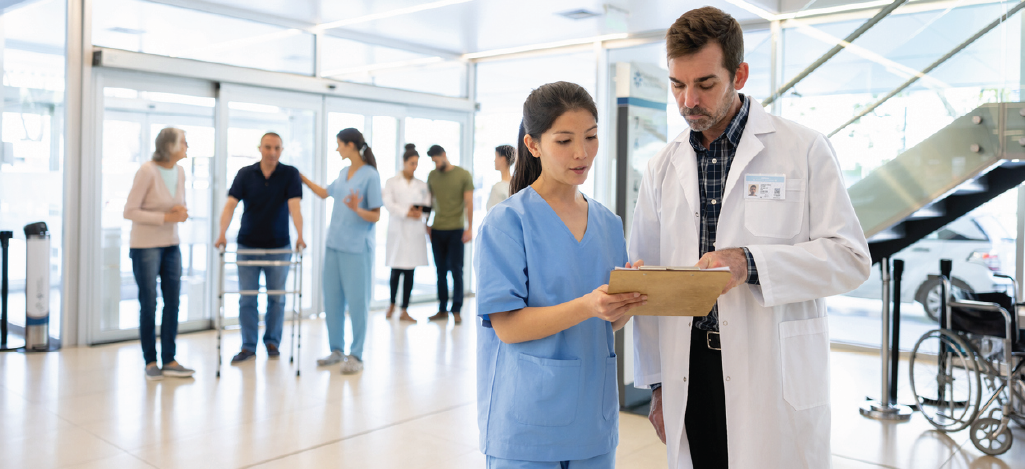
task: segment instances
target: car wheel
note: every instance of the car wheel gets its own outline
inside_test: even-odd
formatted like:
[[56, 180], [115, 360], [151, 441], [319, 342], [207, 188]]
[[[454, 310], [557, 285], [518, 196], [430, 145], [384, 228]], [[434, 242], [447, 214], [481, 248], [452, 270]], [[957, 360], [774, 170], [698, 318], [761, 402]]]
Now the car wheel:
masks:
[[[939, 278], [931, 277], [919, 288], [916, 300], [921, 303], [926, 313], [933, 321], [939, 321], [939, 312], [942, 299], [942, 286]], [[961, 296], [965, 293], [973, 293], [973, 290], [961, 280], [955, 278], [952, 281], [952, 294], [956, 297]]]

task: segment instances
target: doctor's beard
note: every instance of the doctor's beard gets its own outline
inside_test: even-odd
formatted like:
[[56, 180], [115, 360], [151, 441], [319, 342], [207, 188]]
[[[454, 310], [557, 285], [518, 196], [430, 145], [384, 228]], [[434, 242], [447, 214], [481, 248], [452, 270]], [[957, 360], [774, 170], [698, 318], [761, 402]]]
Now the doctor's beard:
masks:
[[[722, 104], [718, 110], [713, 114], [706, 110], [699, 107], [691, 108], [685, 107], [681, 107], [680, 111], [693, 132], [703, 132], [720, 123], [726, 116], [729, 112], [738, 92], [730, 84], [730, 92], [727, 98], [723, 100]], [[688, 116], [704, 116], [704, 117], [693, 121], [686, 118]]]

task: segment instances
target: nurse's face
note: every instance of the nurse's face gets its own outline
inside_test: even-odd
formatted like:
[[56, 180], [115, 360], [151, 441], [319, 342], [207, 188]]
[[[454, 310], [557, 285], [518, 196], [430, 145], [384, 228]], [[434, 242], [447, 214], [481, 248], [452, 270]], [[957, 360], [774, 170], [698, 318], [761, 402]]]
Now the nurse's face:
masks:
[[551, 128], [541, 135], [540, 141], [534, 141], [529, 135], [525, 136], [525, 143], [532, 153], [531, 157], [540, 157], [542, 166], [542, 177], [569, 185], [582, 185], [586, 180], [598, 150], [597, 125], [594, 116], [586, 110], [576, 109], [567, 112], [557, 118]]

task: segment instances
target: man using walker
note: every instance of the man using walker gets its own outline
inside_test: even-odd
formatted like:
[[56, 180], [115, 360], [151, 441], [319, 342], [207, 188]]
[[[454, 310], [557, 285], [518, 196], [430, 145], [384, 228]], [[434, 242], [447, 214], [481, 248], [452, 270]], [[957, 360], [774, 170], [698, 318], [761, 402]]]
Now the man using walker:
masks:
[[[297, 233], [296, 250], [302, 250], [306, 246], [303, 240], [303, 221], [300, 209], [302, 186], [299, 172], [295, 167], [279, 163], [284, 144], [277, 133], [268, 132], [260, 139], [261, 162], [242, 168], [237, 174], [228, 193], [228, 199], [220, 218], [220, 234], [214, 246], [221, 249], [227, 244], [225, 235], [239, 200], [245, 204], [238, 236], [238, 261], [287, 261], [291, 260], [288, 218], [290, 213]], [[241, 295], [239, 317], [243, 342], [241, 351], [232, 358], [231, 364], [243, 362], [255, 356], [258, 337], [258, 300], [256, 295]], [[240, 291], [258, 291], [261, 270], [265, 277], [267, 291], [284, 290], [289, 270], [288, 264], [269, 266], [238, 266], [239, 287]], [[265, 323], [266, 327], [263, 340], [269, 358], [278, 358], [283, 327], [285, 295], [268, 295]], [[260, 254], [243, 254], [248, 250], [274, 250], [279, 252]]]

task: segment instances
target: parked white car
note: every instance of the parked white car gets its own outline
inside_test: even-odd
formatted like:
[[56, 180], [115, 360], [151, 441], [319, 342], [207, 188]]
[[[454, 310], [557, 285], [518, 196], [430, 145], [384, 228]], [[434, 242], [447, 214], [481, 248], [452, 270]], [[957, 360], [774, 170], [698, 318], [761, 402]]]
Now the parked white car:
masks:
[[[952, 263], [952, 282], [955, 296], [958, 290], [972, 292], [1010, 291], [1012, 281], [995, 275], [1000, 274], [1003, 260], [1012, 268], [1013, 259], [1002, 259], [1001, 250], [1007, 255], [1003, 234], [995, 229], [1000, 226], [980, 217], [965, 216], [949, 224], [903, 250], [892, 258], [904, 260], [905, 264], [901, 282], [901, 301], [907, 303], [916, 301], [922, 304], [927, 314], [934, 319], [938, 319], [940, 300], [939, 263], [941, 259], [950, 259]], [[881, 298], [881, 286], [879, 266], [875, 265], [869, 278], [862, 286], [846, 295], [851, 297], [877, 299]]]

